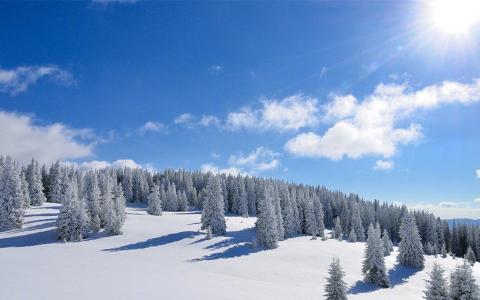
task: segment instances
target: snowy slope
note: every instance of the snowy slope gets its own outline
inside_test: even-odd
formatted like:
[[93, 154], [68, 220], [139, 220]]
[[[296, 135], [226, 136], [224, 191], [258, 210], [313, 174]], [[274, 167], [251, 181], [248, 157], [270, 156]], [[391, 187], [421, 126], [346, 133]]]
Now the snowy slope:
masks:
[[[386, 259], [393, 288], [378, 289], [362, 283], [361, 266], [364, 245], [360, 243], [313, 240], [308, 237], [298, 237], [281, 242], [277, 250], [261, 251], [250, 246], [253, 236], [254, 218], [227, 217], [228, 236], [204, 240], [204, 233], [198, 233], [200, 216], [199, 212], [167, 213], [159, 217], [147, 215], [142, 208], [128, 208], [128, 218], [121, 236], [106, 236], [99, 234], [84, 242], [63, 244], [55, 240], [55, 222], [59, 206], [55, 204], [47, 204], [29, 210], [23, 230], [0, 232], [0, 299], [259, 299], [322, 299], [327, 268], [333, 256], [339, 257], [346, 274], [346, 281], [352, 288], [348, 299], [421, 299], [424, 281], [434, 261], [438, 260], [449, 273], [460, 259], [426, 257], [426, 270], [417, 272], [404, 268], [395, 268], [395, 253]], [[480, 283], [480, 264], [476, 263], [474, 270], [476, 278]]]

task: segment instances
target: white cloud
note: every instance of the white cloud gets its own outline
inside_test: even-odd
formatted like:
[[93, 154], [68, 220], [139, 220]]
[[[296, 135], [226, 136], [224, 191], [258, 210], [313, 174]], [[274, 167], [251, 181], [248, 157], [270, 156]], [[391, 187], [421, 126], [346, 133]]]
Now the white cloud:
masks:
[[384, 171], [391, 170], [394, 166], [394, 161], [388, 160], [377, 160], [373, 168], [375, 170]]
[[476, 204], [480, 204], [480, 197], [476, 198], [472, 201]]
[[184, 113], [182, 114], [181, 114], [174, 119], [174, 123], [177, 124], [183, 124], [189, 126], [193, 121], [194, 120], [194, 116], [190, 113]]
[[301, 95], [295, 95], [279, 100], [263, 100], [261, 109], [254, 109], [249, 107], [245, 107], [236, 112], [232, 112], [227, 115], [226, 128], [233, 130], [244, 129], [257, 130], [276, 130], [280, 131], [293, 130], [297, 130], [306, 127], [313, 127], [317, 125], [319, 121], [317, 114], [318, 110], [317, 104], [318, 102], [316, 98], [305, 97]]
[[251, 172], [271, 170], [277, 168], [279, 164], [279, 160], [275, 157], [279, 157], [279, 154], [274, 152], [269, 149], [263, 147], [259, 147], [250, 153], [245, 155], [241, 153], [237, 155], [231, 155], [229, 159], [229, 164], [236, 167], [243, 168], [248, 168]]
[[220, 65], [213, 64], [211, 65], [207, 68], [207, 71], [213, 74], [218, 74], [222, 72], [223, 71], [223, 67]]
[[141, 134], [143, 134], [149, 131], [156, 132], [163, 132], [167, 129], [165, 125], [159, 122], [151, 121], [149, 121], [142, 125], [139, 130]]
[[206, 163], [206, 164], [201, 165], [201, 172], [207, 173], [218, 174], [227, 174], [232, 175], [245, 174], [239, 169], [234, 167], [224, 168], [223, 169], [218, 167], [215, 165], [210, 163]]
[[477, 219], [480, 215], [480, 208], [472, 206], [471, 203], [466, 202], [462, 202], [444, 201], [446, 202], [434, 203], [416, 203], [418, 204], [409, 203], [407, 204], [408, 208], [418, 210], [424, 210], [429, 211], [433, 213], [437, 216], [443, 219], [462, 218], [472, 218]]
[[[95, 170], [107, 168], [126, 168], [124, 167], [133, 168], [140, 168], [150, 170], [150, 171], [155, 170], [152, 164], [139, 164], [131, 159], [122, 159], [111, 162], [107, 161], [99, 161], [95, 160], [91, 161], [85, 161], [80, 163], [71, 163], [73, 164], [77, 165], [80, 169], [85, 170]], [[70, 163], [72, 162], [68, 162], [66, 163]]]
[[55, 65], [47, 65], [43, 66], [22, 66], [12, 69], [4, 69], [0, 68], [0, 92], [8, 93], [14, 96], [27, 90], [29, 86], [33, 85], [43, 78], [48, 78], [57, 83], [68, 85], [72, 84], [73, 80], [73, 76], [67, 71]]
[[216, 116], [210, 115], [203, 115], [200, 120], [199, 123], [201, 125], [206, 127], [211, 126], [218, 126], [220, 125], [220, 121]]
[[480, 169], [478, 169], [475, 171], [477, 178], [480, 178]]
[[[438, 85], [428, 86], [418, 91], [408, 92], [406, 84], [379, 84], [373, 93], [367, 96], [361, 103], [352, 95], [335, 97], [333, 101], [325, 106], [325, 119], [334, 123], [323, 135], [312, 132], [302, 133], [293, 138], [286, 143], [285, 149], [296, 156], [323, 157], [336, 160], [346, 157], [354, 159], [369, 155], [375, 155], [387, 158], [392, 156], [396, 153], [398, 146], [412, 143], [420, 139], [422, 135], [422, 126], [408, 120], [414, 112], [420, 110], [430, 110], [442, 105], [457, 103], [467, 105], [480, 100], [480, 79], [476, 79], [468, 84], [449, 81], [445, 81]], [[399, 126], [400, 121], [404, 121], [410, 124], [403, 127]]]
[[63, 124], [59, 123], [48, 125], [36, 125], [32, 117], [27, 115], [8, 112], [0, 111], [0, 153], [4, 155], [10, 155], [20, 162], [24, 163], [34, 158], [42, 162], [48, 163], [58, 160], [78, 159], [91, 156], [94, 145], [98, 141], [93, 132], [87, 129], [76, 129], [70, 128]]

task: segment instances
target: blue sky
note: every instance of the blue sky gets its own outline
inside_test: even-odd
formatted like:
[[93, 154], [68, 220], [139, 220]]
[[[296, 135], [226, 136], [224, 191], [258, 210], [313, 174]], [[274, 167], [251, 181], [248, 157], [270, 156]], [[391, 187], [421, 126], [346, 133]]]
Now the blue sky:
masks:
[[480, 217], [480, 170], [480, 95], [480, 31], [478, 18], [458, 30], [443, 17], [434, 19], [432, 2], [333, 1], [296, 3], [184, 2], [177, 3], [100, 1], [96, 2], [0, 3], [0, 20], [0, 151], [26, 161], [32, 156], [46, 162], [56, 160], [75, 162], [85, 167], [128, 164], [154, 168], [181, 168], [244, 173], [279, 178], [300, 183], [319, 184], [346, 192], [356, 192], [367, 198], [406, 203], [414, 207], [430, 209], [443, 216]]

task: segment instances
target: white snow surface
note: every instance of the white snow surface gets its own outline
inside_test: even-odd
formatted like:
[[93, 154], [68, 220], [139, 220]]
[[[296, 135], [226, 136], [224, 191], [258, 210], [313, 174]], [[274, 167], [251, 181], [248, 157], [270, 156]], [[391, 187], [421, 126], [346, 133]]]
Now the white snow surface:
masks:
[[[82, 242], [62, 243], [56, 240], [55, 223], [59, 208], [58, 204], [45, 203], [42, 207], [28, 209], [24, 229], [0, 232], [0, 299], [235, 299], [323, 299], [324, 289], [328, 267], [333, 257], [338, 257], [346, 274], [345, 279], [350, 288], [349, 299], [421, 299], [426, 279], [434, 261], [438, 261], [448, 273], [463, 259], [426, 257], [426, 269], [419, 271], [396, 266], [396, 252], [385, 259], [392, 287], [384, 290], [362, 282], [361, 266], [364, 253], [364, 243], [350, 243], [346, 241], [312, 239], [305, 235], [280, 242], [278, 249], [265, 251], [252, 246], [255, 218], [227, 216], [227, 236], [205, 240], [205, 232], [200, 232], [200, 212], [171, 213], [166, 212], [161, 216], [149, 216], [142, 207], [128, 207], [126, 222], [121, 236], [109, 236], [99, 233]], [[474, 270], [476, 281], [480, 283], [480, 263], [475, 263]]]

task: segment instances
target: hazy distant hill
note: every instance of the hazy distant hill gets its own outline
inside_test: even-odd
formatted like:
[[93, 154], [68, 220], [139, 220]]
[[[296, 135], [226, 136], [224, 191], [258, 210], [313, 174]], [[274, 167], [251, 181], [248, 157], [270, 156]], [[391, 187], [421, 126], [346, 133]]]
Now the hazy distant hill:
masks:
[[452, 227], [453, 223], [458, 224], [477, 225], [480, 225], [480, 219], [479, 219], [460, 218], [456, 219], [452, 219], [446, 220], [451, 228], [451, 225]]

